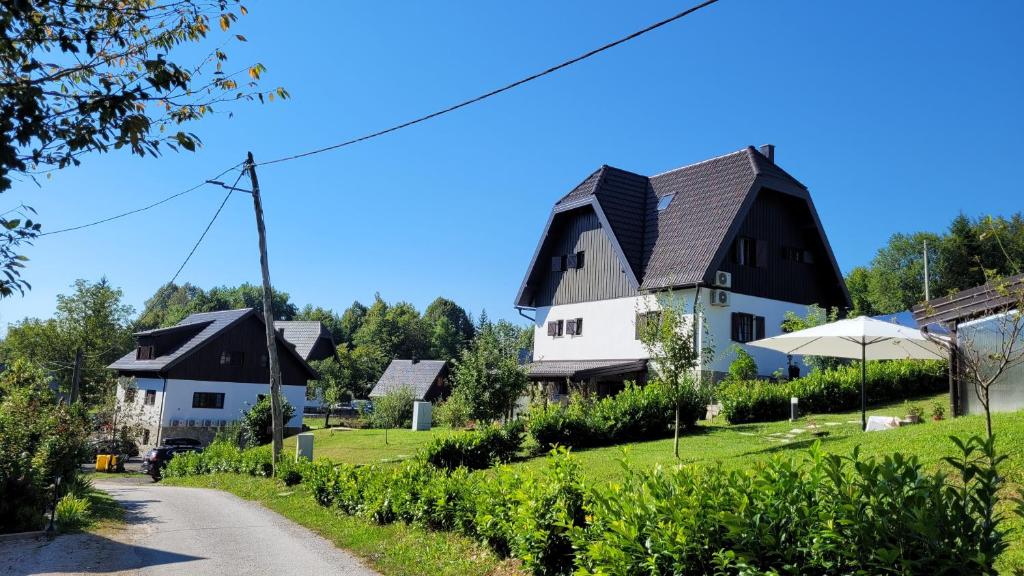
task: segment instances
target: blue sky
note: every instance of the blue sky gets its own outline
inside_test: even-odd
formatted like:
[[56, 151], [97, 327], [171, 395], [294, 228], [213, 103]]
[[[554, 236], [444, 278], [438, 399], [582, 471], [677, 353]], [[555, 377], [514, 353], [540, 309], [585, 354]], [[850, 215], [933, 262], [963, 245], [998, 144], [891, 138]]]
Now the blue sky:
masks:
[[[571, 68], [452, 115], [340, 151], [261, 168], [273, 280], [299, 304], [313, 303], [341, 310], [354, 300], [371, 301], [375, 292], [422, 307], [441, 294], [480, 314], [517, 319], [512, 302], [552, 203], [603, 163], [650, 175], [751, 145], [775, 143], [777, 162], [809, 187], [843, 271], [866, 262], [894, 232], [943, 229], [954, 215], [1008, 214], [1022, 208], [1020, 139], [1024, 132], [1024, 39], [1019, 34], [1024, 2], [839, 2], [723, 0], [715, 6]], [[35, 206], [46, 229], [58, 229], [136, 207], [192, 185], [243, 159], [248, 149], [260, 160], [328, 145], [432, 111], [551, 65], [672, 14], [687, 5], [679, 2], [526, 1], [511, 3], [252, 2], [234, 30], [250, 41], [230, 44], [228, 71], [258, 60], [267, 66], [264, 86], [284, 85], [293, 97], [284, 103], [239, 105], [194, 127], [205, 143], [201, 151], [141, 160], [122, 153], [89, 156], [82, 167], [61, 171], [40, 187], [25, 181], [0, 197], [0, 211], [23, 202]], [[136, 308], [174, 274], [223, 197], [220, 189], [207, 187], [148, 212], [91, 229], [43, 238], [28, 250], [30, 294], [0, 301], [0, 326], [27, 316], [47, 317], [74, 279], [107, 276]], [[204, 287], [260, 281], [251, 199], [235, 194], [180, 278]]]

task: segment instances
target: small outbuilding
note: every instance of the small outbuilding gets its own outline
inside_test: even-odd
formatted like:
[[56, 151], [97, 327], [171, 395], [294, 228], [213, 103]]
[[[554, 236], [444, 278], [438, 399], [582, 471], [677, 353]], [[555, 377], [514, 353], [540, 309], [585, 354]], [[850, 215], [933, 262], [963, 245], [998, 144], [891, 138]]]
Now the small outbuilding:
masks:
[[447, 362], [443, 360], [420, 360], [415, 359], [396, 359], [391, 362], [368, 396], [372, 399], [382, 397], [389, 393], [406, 387], [412, 390], [415, 400], [432, 402], [445, 398], [448, 392], [447, 379], [449, 371]]

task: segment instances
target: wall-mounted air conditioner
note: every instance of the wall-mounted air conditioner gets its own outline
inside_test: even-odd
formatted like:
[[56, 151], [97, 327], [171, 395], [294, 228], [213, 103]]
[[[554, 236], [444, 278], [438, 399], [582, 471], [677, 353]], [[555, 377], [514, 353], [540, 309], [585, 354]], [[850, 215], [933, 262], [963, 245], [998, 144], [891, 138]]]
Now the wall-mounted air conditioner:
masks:
[[187, 421], [187, 426], [190, 427], [195, 427], [196, 425], [196, 421], [191, 419]]
[[212, 427], [213, 425], [212, 420], [211, 420], [208, 419], [203, 421], [203, 427]]
[[711, 306], [726, 307], [730, 306], [730, 299], [731, 295], [728, 291], [720, 289], [715, 289], [710, 291], [710, 302]]
[[218, 420], [217, 422], [217, 426], [220, 427], [225, 427], [227, 423], [227, 421], [225, 420]]
[[713, 285], [720, 288], [731, 288], [731, 273], [724, 271], [717, 271], [714, 277], [714, 281]]
[[171, 419], [170, 422], [170, 426], [175, 427], [179, 426], [181, 425], [181, 421], [177, 419]]

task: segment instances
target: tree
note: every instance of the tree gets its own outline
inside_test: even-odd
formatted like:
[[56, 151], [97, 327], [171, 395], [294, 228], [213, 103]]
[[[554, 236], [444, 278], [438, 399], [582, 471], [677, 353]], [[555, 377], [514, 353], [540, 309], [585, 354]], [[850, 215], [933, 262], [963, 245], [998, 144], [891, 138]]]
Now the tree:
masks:
[[429, 337], [419, 313], [411, 304], [405, 302], [389, 305], [377, 294], [374, 304], [368, 309], [361, 325], [354, 335], [353, 342], [357, 347], [376, 347], [386, 358], [423, 358], [429, 355]]
[[351, 372], [352, 368], [351, 358], [346, 348], [344, 364], [339, 358], [329, 357], [325, 359], [310, 362], [311, 366], [318, 372], [319, 378], [309, 384], [310, 389], [315, 391], [325, 406], [325, 414], [324, 427], [328, 429], [331, 409], [335, 404], [341, 402], [344, 397], [351, 394], [350, 384], [352, 376]]
[[741, 346], [737, 344], [731, 348], [735, 356], [734, 360], [729, 365], [727, 378], [732, 381], [747, 381], [756, 379], [758, 375], [758, 367], [754, 358]]
[[673, 292], [666, 292], [657, 295], [658, 310], [646, 310], [643, 317], [648, 319], [640, 325], [641, 339], [650, 356], [651, 363], [661, 382], [669, 390], [675, 405], [675, 416], [673, 449], [675, 457], [679, 459], [679, 437], [681, 421], [681, 411], [688, 400], [706, 395], [702, 376], [699, 372], [702, 364], [713, 355], [713, 347], [706, 334], [701, 334], [704, 345], [698, 345], [698, 330], [693, 319], [700, 316], [701, 310], [695, 303], [692, 316], [685, 312], [683, 299]]
[[0, 345], [0, 355], [6, 363], [21, 357], [53, 371], [65, 393], [70, 391], [76, 349], [83, 352], [80, 398], [87, 404], [94, 404], [102, 400], [102, 395], [112, 393], [112, 374], [106, 367], [133, 347], [134, 341], [130, 327], [134, 309], [122, 303], [122, 291], [110, 285], [105, 277], [94, 283], [80, 279], [75, 282], [73, 294], [58, 296], [54, 319], [42, 320], [27, 318], [9, 327], [7, 336]]
[[374, 401], [371, 420], [374, 426], [385, 430], [385, 444], [388, 444], [388, 433], [389, 429], [407, 425], [412, 416], [415, 401], [415, 397], [411, 387], [402, 387], [391, 391]]
[[473, 338], [475, 334], [475, 327], [465, 310], [453, 301], [439, 296], [427, 308], [424, 314], [423, 319], [430, 334], [430, 351], [432, 358], [448, 360], [456, 358], [461, 351]]
[[188, 283], [181, 285], [169, 283], [160, 287], [152, 297], [145, 301], [144, 308], [134, 324], [135, 329], [140, 331], [163, 327], [173, 326], [193, 312], [195, 302], [205, 296], [205, 292], [200, 288]]
[[36, 213], [31, 207], [21, 206], [13, 211], [16, 217], [10, 218], [0, 215], [0, 276], [0, 299], [12, 296], [15, 291], [23, 295], [26, 289], [31, 289], [31, 285], [21, 277], [21, 269], [25, 266], [24, 262], [28, 260], [25, 256], [18, 254], [20, 247], [31, 243], [40, 234], [41, 225], [29, 218], [27, 212]]
[[[261, 397], [248, 411], [243, 411], [241, 425], [242, 444], [248, 446], [263, 445], [269, 443], [272, 439], [271, 427], [272, 421], [271, 401], [269, 395]], [[296, 408], [282, 398], [282, 420], [286, 423], [294, 417]]]
[[470, 415], [474, 420], [489, 421], [503, 417], [507, 418], [511, 416], [515, 403], [527, 386], [528, 380], [524, 367], [519, 364], [515, 345], [509, 345], [508, 329], [497, 325], [486, 324], [482, 326], [471, 346], [464, 350], [455, 364], [452, 375], [453, 395], [457, 395], [471, 406]]
[[[11, 187], [13, 173], [30, 177], [80, 163], [84, 154], [124, 148], [139, 156], [158, 156], [163, 149], [194, 151], [201, 141], [197, 135], [183, 128], [211, 113], [222, 103], [238, 100], [286, 98], [289, 94], [281, 87], [266, 93], [257, 91], [257, 82], [265, 69], [259, 62], [225, 74], [226, 41], [195, 62], [186, 50], [180, 59], [170, 59], [176, 47], [204, 41], [214, 19], [223, 33], [247, 10], [234, 0], [98, 0], [71, 2], [59, 0], [9, 1], [0, 10], [0, 71], [0, 194]], [[24, 260], [15, 252], [20, 241], [39, 233], [37, 229], [0, 216], [0, 229], [26, 231], [25, 237], [0, 236], [0, 269]], [[29, 285], [9, 277], [0, 283], [0, 297]], [[246, 41], [241, 34], [228, 39]]]
[[[227, 286], [215, 287], [208, 292], [189, 284], [180, 285], [169, 283], [158, 289], [151, 298], [146, 301], [144, 309], [135, 323], [135, 329], [141, 330], [175, 325], [190, 314], [244, 308], [255, 308], [262, 311], [262, 287], [247, 283], [232, 287]], [[276, 320], [292, 320], [299, 314], [296, 305], [291, 302], [289, 294], [274, 289], [272, 299], [272, 307]]]
[[355, 334], [361, 326], [367, 312], [367, 307], [355, 300], [343, 313], [340, 320], [341, 337], [337, 341], [338, 344], [344, 343], [351, 345]]
[[[924, 270], [923, 247], [926, 240], [929, 245], [929, 255], [930, 263], [937, 264], [941, 238], [935, 234], [919, 232], [911, 235], [896, 234], [891, 237], [887, 246], [879, 250], [871, 264], [871, 272], [868, 278], [868, 293], [873, 307], [881, 314], [897, 313], [911, 308], [924, 300]], [[941, 264], [930, 267], [931, 285], [939, 294], [943, 288], [943, 270]]]
[[851, 298], [852, 307], [849, 314], [851, 317], [864, 316], [873, 316], [879, 314], [872, 304], [869, 289], [870, 270], [867, 267], [859, 266], [852, 269], [845, 279], [845, 282]]

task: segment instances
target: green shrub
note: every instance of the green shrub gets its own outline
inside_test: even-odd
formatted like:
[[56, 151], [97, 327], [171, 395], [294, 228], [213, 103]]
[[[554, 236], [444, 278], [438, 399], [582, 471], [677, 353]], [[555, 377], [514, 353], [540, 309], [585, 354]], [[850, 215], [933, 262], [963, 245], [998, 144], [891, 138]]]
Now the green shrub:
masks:
[[415, 397], [411, 388], [403, 387], [391, 391], [381, 397], [374, 399], [373, 404], [373, 411], [366, 417], [371, 428], [398, 428], [407, 427], [411, 425]]
[[753, 357], [742, 347], [737, 344], [732, 346], [735, 357], [729, 366], [727, 379], [731, 381], [737, 381], [752, 380], [758, 378], [758, 367]]
[[522, 560], [525, 568], [535, 574], [569, 574], [573, 566], [574, 554], [570, 532], [585, 525], [584, 510], [586, 491], [582, 482], [578, 462], [568, 456], [564, 449], [552, 453], [547, 473], [541, 476], [517, 473], [508, 469], [500, 469], [493, 479], [481, 484], [476, 506], [475, 524], [478, 536], [500, 554], [513, 556]]
[[58, 501], [55, 510], [55, 520], [61, 530], [74, 530], [85, 526], [89, 523], [90, 503], [88, 499], [83, 496], [78, 496], [74, 494], [68, 493]]
[[469, 422], [472, 409], [472, 405], [465, 397], [465, 395], [455, 392], [446, 400], [440, 403], [434, 410], [434, 415], [436, 420], [439, 425], [455, 429], [458, 428], [464, 428]]
[[[248, 446], [256, 446], [266, 444], [272, 441], [272, 411], [271, 400], [269, 396], [264, 396], [248, 410], [244, 412], [241, 421], [241, 436], [242, 444]], [[286, 425], [295, 415], [295, 408], [282, 397], [282, 408], [283, 421]]]
[[[566, 406], [535, 406], [529, 413], [528, 430], [541, 450], [548, 450], [555, 446], [588, 447], [659, 438], [671, 435], [675, 416], [673, 390], [656, 380], [643, 387], [628, 382], [624, 390], [615, 395], [596, 400], [591, 397], [574, 395]], [[687, 428], [693, 426], [704, 413], [707, 401], [698, 389], [681, 390], [681, 426]]]
[[255, 476], [270, 477], [273, 470], [270, 447], [264, 446], [242, 450], [231, 441], [215, 441], [201, 452], [190, 452], [175, 454], [164, 469], [163, 475], [167, 477], [177, 477], [218, 473], [224, 472], [245, 474]]
[[[860, 405], [861, 368], [859, 364], [850, 364], [831, 369], [815, 371], [802, 378], [786, 382], [752, 381], [726, 381], [716, 390], [716, 396], [722, 405], [722, 414], [732, 423], [771, 421], [788, 417], [790, 397], [799, 397], [801, 411], [817, 413], [837, 412], [854, 409]], [[892, 400], [941, 391], [948, 385], [945, 363], [937, 361], [894, 360], [890, 361], [868, 361], [865, 388], [869, 403]]]
[[975, 438], [965, 443], [956, 440], [962, 455], [948, 460], [965, 481], [947, 479], [943, 474], [927, 473], [917, 459], [896, 454], [880, 460], [827, 455], [816, 445], [803, 460], [777, 459], [751, 470], [727, 472], [716, 467], [679, 466], [640, 472], [629, 468], [625, 482], [594, 493], [588, 508], [590, 524], [573, 532], [578, 574], [638, 574], [637, 567], [650, 574], [919, 574], [993, 574], [994, 558], [1006, 548], [1001, 516], [993, 512], [1000, 480], [995, 468], [1003, 458], [995, 455], [992, 442]]
[[516, 420], [502, 426], [490, 425], [479, 430], [458, 432], [435, 436], [421, 451], [421, 455], [426, 461], [434, 466], [451, 470], [461, 467], [472, 469], [485, 469], [497, 462], [509, 462], [520, 451], [524, 438], [525, 426], [522, 420]]

